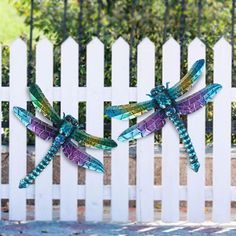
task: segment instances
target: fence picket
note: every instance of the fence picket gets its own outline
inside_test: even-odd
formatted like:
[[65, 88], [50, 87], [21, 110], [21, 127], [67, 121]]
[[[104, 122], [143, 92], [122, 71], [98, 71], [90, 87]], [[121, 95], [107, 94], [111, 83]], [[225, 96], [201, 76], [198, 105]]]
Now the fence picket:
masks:
[[[41, 40], [37, 43], [36, 50], [36, 83], [39, 85], [49, 102], [52, 104], [53, 71], [53, 44], [46, 38]], [[35, 181], [35, 220], [52, 220], [52, 161]], [[51, 142], [48, 142], [36, 136], [35, 143], [35, 166], [40, 162], [47, 152], [51, 145]], [[41, 113], [36, 111], [37, 117], [49, 124], [51, 124]]]
[[214, 83], [220, 83], [223, 87], [219, 94], [216, 97], [214, 101], [213, 140], [213, 216], [212, 218], [214, 222], [223, 223], [230, 221], [230, 213], [231, 195], [230, 191], [231, 177], [231, 88], [231, 70], [232, 62], [231, 47], [229, 43], [222, 37], [214, 46]]
[[[78, 44], [70, 37], [61, 45], [61, 112], [65, 112], [65, 114], [69, 114], [73, 116], [77, 119], [78, 115], [77, 86], [78, 88]], [[61, 166], [60, 173], [61, 178], [60, 179], [61, 192], [60, 201], [60, 220], [77, 220], [77, 173], [78, 168], [65, 157], [61, 151], [61, 155], [60, 166]]]
[[[163, 128], [162, 137], [162, 200], [162, 221], [167, 222], [175, 222], [179, 220], [179, 138], [177, 133], [175, 129], [168, 120], [167, 123]], [[163, 75], [163, 85], [168, 82], [170, 82], [170, 87], [180, 80], [180, 48], [178, 43], [171, 37], [163, 46], [163, 67], [162, 71]]]
[[[128, 209], [129, 204], [128, 193], [129, 175], [128, 177], [129, 165], [129, 142], [121, 142], [117, 141], [117, 137], [124, 130], [128, 128], [129, 122], [127, 121], [120, 121], [112, 118], [112, 138], [118, 142], [118, 147], [112, 150], [111, 167], [112, 170], [111, 175], [111, 193], [112, 197], [111, 204], [111, 216], [113, 221], [127, 222], [129, 214]], [[126, 104], [129, 103], [129, 45], [125, 42], [123, 38], [119, 38], [112, 46], [112, 105]]]
[[[104, 104], [103, 97], [104, 75], [104, 46], [98, 38], [94, 38], [87, 46], [87, 87], [87, 95], [86, 102], [87, 100], [86, 119], [86, 129], [88, 133], [98, 136], [103, 137], [103, 124]], [[86, 170], [86, 220], [93, 220], [98, 221], [103, 219], [103, 174], [94, 172], [95, 171]], [[95, 157], [103, 163], [103, 151], [97, 150], [87, 149], [88, 153]]]
[[18, 189], [19, 181], [26, 175], [26, 129], [14, 115], [13, 112], [13, 106], [18, 106], [26, 109], [26, 103], [27, 69], [27, 61], [26, 44], [19, 38], [13, 42], [10, 47], [10, 91], [9, 122], [10, 131], [9, 140], [9, 220], [26, 220], [26, 189]]
[[[153, 191], [154, 181], [154, 133], [146, 137], [137, 141], [137, 157], [136, 164], [137, 168], [136, 175], [137, 180], [136, 193], [136, 215], [137, 221], [145, 222], [152, 221], [154, 216], [154, 195]], [[155, 82], [155, 47], [153, 43], [146, 37], [138, 46], [137, 71], [137, 102], [145, 101], [149, 99], [146, 94], [150, 93], [150, 89], [154, 88]], [[150, 113], [137, 119], [137, 123], [151, 114]]]
[[[188, 116], [188, 131], [192, 141], [200, 163], [200, 168], [197, 174], [189, 168], [189, 164], [188, 167], [187, 185], [188, 189], [188, 221], [196, 223], [203, 222], [205, 219], [205, 195], [204, 191], [205, 181], [205, 108], [202, 109]], [[205, 59], [205, 45], [196, 37], [190, 44], [188, 48], [188, 68], [189, 70], [196, 60]], [[196, 92], [205, 87], [205, 71], [204, 69], [202, 75], [199, 80], [190, 91], [191, 95]]]

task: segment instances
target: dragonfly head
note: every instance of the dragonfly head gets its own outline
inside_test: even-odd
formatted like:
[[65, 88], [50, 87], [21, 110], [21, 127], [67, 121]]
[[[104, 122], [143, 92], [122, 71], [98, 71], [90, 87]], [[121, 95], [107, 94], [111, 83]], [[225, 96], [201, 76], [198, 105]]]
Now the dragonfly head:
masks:
[[156, 96], [165, 90], [165, 87], [162, 85], [160, 85], [156, 87], [151, 90], [151, 97], [155, 97]]
[[70, 115], [66, 115], [64, 118], [66, 121], [70, 123], [74, 126], [78, 126], [78, 122], [75, 118]]

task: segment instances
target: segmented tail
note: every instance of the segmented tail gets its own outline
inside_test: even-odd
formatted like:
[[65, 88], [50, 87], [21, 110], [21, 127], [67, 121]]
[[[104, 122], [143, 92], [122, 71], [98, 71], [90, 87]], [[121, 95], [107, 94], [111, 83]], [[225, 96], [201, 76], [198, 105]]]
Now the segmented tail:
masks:
[[33, 182], [40, 174], [49, 164], [53, 158], [56, 154], [60, 147], [60, 146], [57, 139], [58, 136], [57, 136], [54, 141], [51, 147], [46, 155], [40, 163], [28, 174], [25, 178], [21, 180], [19, 184], [19, 188], [27, 188], [30, 184], [34, 183]]
[[176, 128], [180, 137], [183, 142], [185, 148], [188, 154], [189, 158], [190, 166], [193, 171], [198, 172], [199, 166], [200, 168], [200, 164], [199, 162], [195, 151], [189, 135], [185, 126], [183, 122], [178, 115], [179, 114], [171, 114], [173, 115], [168, 118], [172, 121]]

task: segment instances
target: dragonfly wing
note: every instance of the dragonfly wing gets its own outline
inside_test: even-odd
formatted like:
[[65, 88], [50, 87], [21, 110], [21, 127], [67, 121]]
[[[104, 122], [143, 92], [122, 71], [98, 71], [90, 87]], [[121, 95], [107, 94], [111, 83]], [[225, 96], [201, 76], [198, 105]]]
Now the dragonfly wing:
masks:
[[81, 131], [78, 127], [73, 133], [71, 137], [72, 138], [76, 140], [80, 145], [84, 145], [90, 147], [94, 147], [100, 149], [110, 149], [116, 147], [117, 145], [115, 141], [111, 139], [106, 138], [102, 138], [91, 135], [82, 130]]
[[157, 106], [154, 101], [155, 100], [149, 100], [151, 101], [147, 101], [134, 104], [130, 104], [114, 106], [111, 106], [106, 109], [105, 114], [112, 118], [115, 118], [121, 120], [132, 119], [145, 113], [150, 110], [151, 110]]
[[132, 126], [124, 131], [118, 138], [118, 140], [123, 141], [141, 138], [161, 129], [164, 126], [165, 122], [165, 115], [159, 110], [149, 116], [145, 119], [135, 125]]
[[197, 61], [196, 61], [188, 72], [181, 80], [168, 90], [169, 95], [174, 99], [175, 99], [181, 96], [189, 90], [195, 83], [200, 77], [201, 74], [203, 69], [204, 64], [204, 60], [202, 59]]
[[66, 141], [62, 146], [63, 151], [65, 155], [69, 160], [78, 165], [88, 169], [96, 171], [102, 173], [104, 172], [104, 167], [102, 163], [98, 160], [87, 153], [81, 150], [71, 141]]
[[34, 133], [41, 138], [45, 140], [49, 140], [50, 139], [55, 138], [58, 133], [58, 129], [57, 129], [52, 126], [51, 126], [35, 117], [29, 112], [22, 108], [18, 107], [13, 107], [13, 110], [15, 114], [24, 125], [30, 130]]
[[207, 86], [201, 90], [186, 98], [177, 102], [177, 108], [180, 114], [187, 115], [192, 113], [201, 108], [206, 104], [213, 99], [213, 98], [219, 91], [222, 87], [221, 85], [217, 84], [212, 84]]
[[44, 116], [55, 124], [59, 124], [61, 120], [57, 113], [56, 112], [50, 104], [45, 96], [42, 91], [37, 84], [32, 84], [29, 88], [30, 95], [32, 100], [32, 102], [36, 109], [38, 109]]

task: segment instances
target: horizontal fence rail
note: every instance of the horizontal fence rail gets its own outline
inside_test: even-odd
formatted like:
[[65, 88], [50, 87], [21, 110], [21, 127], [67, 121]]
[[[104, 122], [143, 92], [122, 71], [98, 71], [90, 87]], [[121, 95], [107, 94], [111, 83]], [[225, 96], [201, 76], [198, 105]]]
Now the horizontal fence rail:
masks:
[[[213, 124], [213, 182], [212, 186], [206, 186], [205, 181], [205, 133], [206, 129], [205, 108], [188, 117], [187, 126], [201, 164], [201, 168], [197, 174], [187, 167], [187, 185], [180, 185], [180, 147], [179, 138], [176, 131], [168, 121], [162, 132], [161, 175], [161, 185], [154, 185], [154, 162], [155, 158], [154, 149], [154, 134], [137, 141], [136, 146], [136, 172], [131, 174], [136, 176], [136, 185], [131, 185], [129, 179], [129, 156], [129, 142], [118, 142], [118, 147], [112, 150], [110, 166], [111, 178], [111, 184], [104, 186], [102, 174], [86, 170], [85, 185], [78, 184], [78, 174], [79, 169], [64, 158], [64, 154], [60, 151], [60, 184], [53, 184], [52, 176], [53, 170], [52, 163], [37, 179], [35, 184], [26, 189], [18, 189], [18, 183], [26, 173], [27, 167], [27, 148], [26, 129], [17, 119], [12, 112], [13, 105], [25, 108], [29, 99], [27, 85], [27, 48], [25, 42], [19, 38], [10, 45], [10, 87], [0, 87], [0, 101], [9, 101], [9, 126], [10, 130], [9, 145], [9, 184], [0, 184], [0, 199], [9, 199], [9, 220], [27, 220], [27, 199], [34, 199], [34, 220], [53, 220], [53, 200], [60, 200], [60, 220], [77, 220], [77, 210], [78, 200], [85, 200], [85, 219], [89, 221], [102, 221], [104, 217], [104, 200], [109, 200], [111, 205], [110, 214], [110, 221], [129, 222], [129, 202], [133, 199], [136, 203], [135, 220], [142, 222], [150, 222], [156, 220], [161, 220], [165, 222], [178, 222], [180, 218], [180, 201], [187, 201], [187, 221], [195, 223], [204, 222], [206, 218], [205, 211], [205, 201], [213, 201], [212, 221], [222, 223], [231, 222], [231, 202], [236, 200], [236, 187], [231, 184], [231, 103], [236, 101], [236, 89], [231, 86], [231, 46], [223, 37], [214, 45], [214, 82], [222, 84], [223, 88], [213, 102], [214, 111]], [[104, 136], [104, 102], [109, 102], [113, 105], [144, 101], [149, 99], [146, 95], [155, 85], [155, 45], [146, 37], [137, 47], [137, 87], [129, 87], [130, 64], [129, 60], [130, 47], [123, 38], [119, 38], [112, 46], [112, 87], [104, 87], [104, 45], [98, 38], [94, 38], [87, 46], [86, 65], [86, 87], [78, 87], [79, 69], [79, 54], [78, 45], [70, 36], [61, 46], [61, 87], [53, 87], [53, 44], [47, 39], [40, 40], [36, 46], [36, 64], [35, 68], [36, 82], [43, 90], [50, 102], [61, 101], [61, 112], [78, 117], [78, 102], [86, 102], [86, 131], [97, 136]], [[180, 78], [180, 45], [171, 37], [163, 46], [162, 71], [162, 81], [164, 85], [169, 82], [172, 87]], [[206, 49], [204, 43], [197, 38], [188, 45], [188, 69], [197, 60], [206, 57]], [[35, 148], [35, 163], [39, 162], [50, 147], [50, 143], [36, 137]], [[130, 125], [128, 121], [120, 121], [113, 119], [111, 127], [111, 137], [116, 140], [119, 134]], [[190, 93], [196, 92], [205, 86], [205, 69], [200, 80]], [[87, 149], [89, 153], [104, 162], [104, 151]], [[161, 201], [161, 218], [156, 218], [154, 214], [156, 201]], [[49, 123], [43, 116], [37, 113], [39, 118]], [[137, 118], [138, 122], [148, 115]], [[2, 62], [0, 49], [0, 67]], [[0, 69], [0, 82], [2, 76]]]

